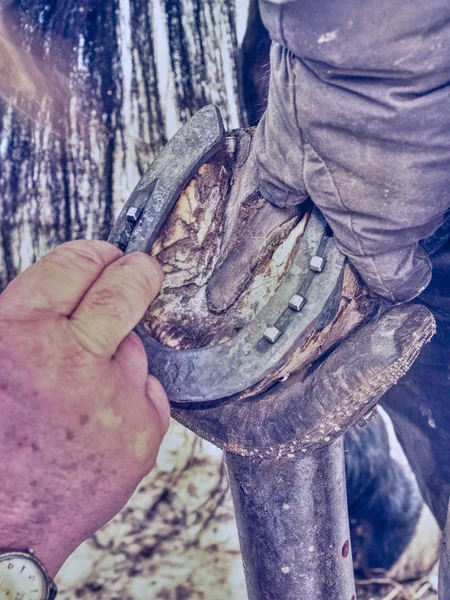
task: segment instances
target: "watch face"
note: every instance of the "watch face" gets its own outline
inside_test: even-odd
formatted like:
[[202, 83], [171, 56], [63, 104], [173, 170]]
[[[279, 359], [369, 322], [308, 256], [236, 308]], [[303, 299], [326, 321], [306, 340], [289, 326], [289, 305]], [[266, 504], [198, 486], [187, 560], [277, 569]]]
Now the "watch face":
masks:
[[29, 557], [14, 553], [13, 554], [0, 556], [0, 600], [44, 600], [47, 596], [47, 582], [44, 574], [37, 564]]

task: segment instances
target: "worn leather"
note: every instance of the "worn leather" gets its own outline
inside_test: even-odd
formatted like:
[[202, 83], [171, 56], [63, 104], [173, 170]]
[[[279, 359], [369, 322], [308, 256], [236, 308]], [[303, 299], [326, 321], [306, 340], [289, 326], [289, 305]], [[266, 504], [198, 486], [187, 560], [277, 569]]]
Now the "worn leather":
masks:
[[372, 290], [393, 302], [402, 302], [414, 298], [429, 284], [432, 266], [419, 242], [433, 233], [442, 223], [450, 205], [450, 4], [445, 0], [434, 0], [420, 4], [398, 0], [365, 1], [361, 0], [301, 0], [280, 4], [261, 0], [260, 5], [262, 18], [274, 41], [271, 52], [271, 77], [268, 108], [256, 132], [255, 151], [260, 168], [261, 190], [267, 199], [280, 207], [301, 202], [309, 195], [324, 213], [335, 234], [340, 246]]

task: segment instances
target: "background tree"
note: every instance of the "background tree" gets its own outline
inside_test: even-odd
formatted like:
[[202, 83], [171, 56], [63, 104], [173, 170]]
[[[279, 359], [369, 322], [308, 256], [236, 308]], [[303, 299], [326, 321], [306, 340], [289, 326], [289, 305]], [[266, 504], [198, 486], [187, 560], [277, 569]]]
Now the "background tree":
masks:
[[3, 286], [19, 271], [57, 244], [75, 238], [106, 238], [118, 210], [149, 163], [167, 141], [192, 114], [207, 103], [214, 102], [220, 107], [227, 127], [237, 127], [242, 119], [237, 87], [237, 17], [244, 15], [246, 2], [240, 3], [238, 11], [234, 0], [16, 0], [3, 5], [0, 33], [1, 54], [0, 111], [0, 228], [0, 277]]

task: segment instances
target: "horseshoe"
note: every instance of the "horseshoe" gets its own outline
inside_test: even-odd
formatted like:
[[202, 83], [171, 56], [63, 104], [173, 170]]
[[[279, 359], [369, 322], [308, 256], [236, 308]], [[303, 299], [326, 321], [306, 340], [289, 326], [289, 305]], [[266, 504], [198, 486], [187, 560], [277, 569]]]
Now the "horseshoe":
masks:
[[[232, 396], [256, 384], [282, 365], [304, 339], [314, 331], [322, 329], [332, 320], [338, 309], [345, 257], [337, 248], [335, 242], [318, 210], [314, 209], [310, 217], [296, 254], [283, 281], [267, 304], [253, 320], [230, 340], [208, 348], [179, 350], [167, 347], [153, 339], [142, 323], [135, 328], [144, 345], [148, 357], [149, 372], [161, 381], [173, 406], [180, 408], [207, 408], [227, 401]], [[146, 172], [126, 203], [107, 240], [127, 252], [141, 251], [149, 253], [160, 230], [184, 189], [200, 167], [212, 157], [225, 141], [225, 131], [218, 107], [210, 105], [197, 112], [183, 128], [172, 138]]]

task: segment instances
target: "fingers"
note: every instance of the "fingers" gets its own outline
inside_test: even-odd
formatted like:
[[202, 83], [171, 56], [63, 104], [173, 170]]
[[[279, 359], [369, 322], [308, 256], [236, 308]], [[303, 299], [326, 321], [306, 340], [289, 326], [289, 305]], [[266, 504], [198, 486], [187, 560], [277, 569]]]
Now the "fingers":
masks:
[[140, 338], [136, 333], [132, 331], [123, 340], [118, 347], [113, 357], [114, 363], [119, 365], [124, 373], [127, 380], [131, 380], [139, 385], [145, 385], [148, 375], [148, 361], [144, 346]]
[[167, 432], [170, 422], [170, 405], [166, 394], [160, 382], [152, 376], [148, 376], [146, 386], [146, 392], [148, 400], [155, 408], [159, 416], [164, 432]]
[[132, 332], [123, 340], [114, 356], [114, 361], [120, 365], [125, 375], [127, 381], [132, 380], [135, 385], [144, 387], [146, 396], [149, 403], [155, 410], [162, 429], [164, 434], [167, 430], [170, 422], [170, 408], [167, 396], [162, 386], [158, 380], [152, 376], [148, 376], [148, 362], [143, 343], [137, 334]]
[[88, 290], [80, 303], [70, 317], [73, 331], [82, 345], [92, 353], [100, 356], [111, 357], [116, 351], [123, 339], [128, 335], [141, 319], [149, 305], [158, 294], [163, 280], [162, 270], [156, 260], [143, 253], [131, 253], [120, 258], [106, 268]]
[[105, 267], [112, 263], [123, 255], [120, 250], [107, 242], [97, 241], [73, 241], [61, 245], [51, 252], [12, 281], [5, 290], [0, 297], [0, 305], [3, 314], [10, 311], [25, 316], [45, 310], [67, 316], [71, 314], [87, 291], [99, 276]]

